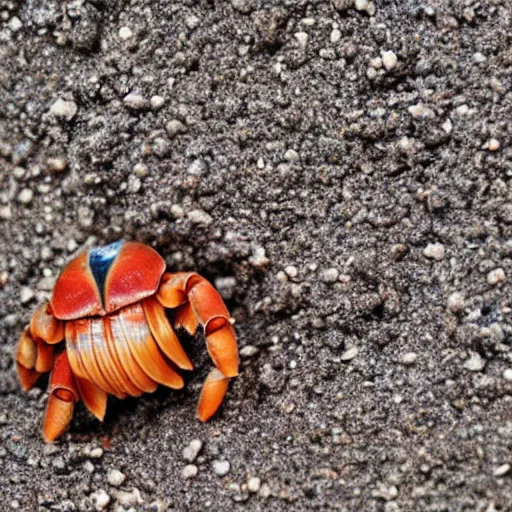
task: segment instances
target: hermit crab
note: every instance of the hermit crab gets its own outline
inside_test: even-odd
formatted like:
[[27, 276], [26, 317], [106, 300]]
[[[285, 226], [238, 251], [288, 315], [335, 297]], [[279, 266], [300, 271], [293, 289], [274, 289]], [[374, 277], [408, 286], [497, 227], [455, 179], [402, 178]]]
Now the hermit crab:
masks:
[[[120, 241], [106, 246], [92, 248], [80, 254], [65, 267], [56, 281], [51, 300], [37, 308], [20, 338], [16, 357], [19, 380], [24, 390], [29, 390], [41, 375], [51, 371], [49, 382], [49, 395], [43, 422], [43, 438], [50, 443], [66, 432], [72, 417], [75, 404], [81, 399], [91, 413], [102, 421], [105, 414], [108, 394], [121, 398], [155, 391], [159, 383], [174, 389], [182, 389], [184, 382], [177, 369], [192, 370], [193, 366], [174, 330], [182, 328], [192, 335], [200, 324], [203, 328], [208, 351], [215, 366], [204, 382], [197, 409], [197, 417], [206, 422], [219, 408], [225, 396], [230, 378], [238, 375], [238, 351], [232, 319], [218, 292], [205, 278], [194, 272], [167, 273], [163, 259], [154, 249], [141, 243]], [[168, 318], [166, 308], [172, 309], [173, 326]]]

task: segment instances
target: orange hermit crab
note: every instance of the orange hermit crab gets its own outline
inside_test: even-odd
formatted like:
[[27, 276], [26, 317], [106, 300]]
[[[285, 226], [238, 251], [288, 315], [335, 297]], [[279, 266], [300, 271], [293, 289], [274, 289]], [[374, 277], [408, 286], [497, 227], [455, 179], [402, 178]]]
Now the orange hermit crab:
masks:
[[93, 415], [101, 421], [105, 415], [108, 393], [120, 398], [154, 391], [159, 383], [174, 389], [181, 389], [185, 383], [176, 369], [193, 370], [193, 365], [182, 347], [168, 319], [164, 308], [175, 308], [174, 328], [183, 328], [193, 335], [199, 324], [203, 326], [208, 351], [216, 367], [206, 378], [199, 400], [196, 416], [205, 422], [217, 411], [225, 396], [230, 378], [238, 375], [238, 350], [231, 318], [219, 294], [207, 280], [196, 273], [165, 273], [165, 261], [154, 249], [141, 243], [120, 241], [106, 246], [92, 248], [73, 259], [62, 271], [56, 282], [51, 300], [38, 308], [21, 336], [17, 351], [17, 366], [20, 383], [24, 390], [31, 389], [41, 374], [51, 371], [48, 400], [43, 423], [43, 437], [50, 443], [66, 431], [72, 418], [75, 403], [81, 399]]

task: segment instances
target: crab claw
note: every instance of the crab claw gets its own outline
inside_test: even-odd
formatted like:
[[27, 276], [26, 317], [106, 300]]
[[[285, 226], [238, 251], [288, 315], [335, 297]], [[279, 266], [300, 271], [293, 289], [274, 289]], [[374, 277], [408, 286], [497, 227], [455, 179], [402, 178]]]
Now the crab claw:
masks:
[[208, 421], [216, 412], [222, 403], [226, 394], [228, 388], [229, 380], [221, 371], [215, 368], [209, 374], [204, 383], [199, 400], [196, 414], [199, 419], [204, 422]]
[[47, 404], [43, 422], [43, 436], [46, 442], [52, 442], [63, 434], [67, 429], [72, 418], [74, 409], [74, 405], [79, 399], [79, 395], [75, 380], [65, 351], [57, 355], [50, 379], [49, 392], [50, 395]]

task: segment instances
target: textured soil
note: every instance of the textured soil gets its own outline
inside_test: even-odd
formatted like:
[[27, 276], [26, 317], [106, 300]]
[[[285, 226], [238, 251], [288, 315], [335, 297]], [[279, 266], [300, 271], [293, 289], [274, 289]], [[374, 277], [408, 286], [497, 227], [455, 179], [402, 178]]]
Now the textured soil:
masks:
[[[3, 510], [43, 511], [134, 510], [183, 510], [512, 511], [512, 7], [508, 0], [453, 1], [346, 0], [114, 1], [0, 0], [0, 501]], [[122, 239], [142, 241], [156, 247], [173, 270], [196, 270], [218, 285], [236, 321], [242, 367], [219, 414], [206, 425], [195, 420], [194, 410], [202, 381], [211, 367], [202, 337], [183, 339], [197, 367], [181, 392], [164, 389], [138, 399], [110, 400], [105, 423], [99, 423], [79, 405], [68, 433], [54, 446], [43, 443], [39, 430], [47, 397], [45, 380], [28, 393], [19, 391], [13, 358], [17, 340], [36, 305], [49, 296], [58, 271], [85, 246]]]

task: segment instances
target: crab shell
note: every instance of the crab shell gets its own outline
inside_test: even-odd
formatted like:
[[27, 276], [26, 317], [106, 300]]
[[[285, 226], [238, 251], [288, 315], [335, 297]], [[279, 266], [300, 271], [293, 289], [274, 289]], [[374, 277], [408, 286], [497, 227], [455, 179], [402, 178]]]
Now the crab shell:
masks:
[[[232, 320], [219, 294], [207, 280], [194, 272], [166, 273], [164, 260], [155, 250], [144, 244], [120, 241], [103, 247], [95, 247], [79, 255], [68, 264], [57, 279], [51, 301], [40, 306], [34, 313], [30, 323], [21, 336], [16, 357], [19, 380], [24, 391], [30, 389], [42, 374], [51, 371], [48, 400], [43, 427], [43, 438], [52, 442], [66, 430], [71, 420], [75, 403], [81, 399], [90, 411], [100, 420], [104, 418], [108, 393], [123, 398], [154, 391], [159, 383], [178, 390], [185, 384], [177, 369], [191, 370], [193, 366], [173, 330], [183, 328], [193, 335], [200, 324], [203, 328], [208, 351], [215, 365], [205, 381], [198, 404], [197, 415], [202, 421], [208, 420], [219, 408], [226, 394], [229, 378], [238, 375], [238, 353]], [[164, 308], [174, 309], [174, 325], [170, 324]]]

